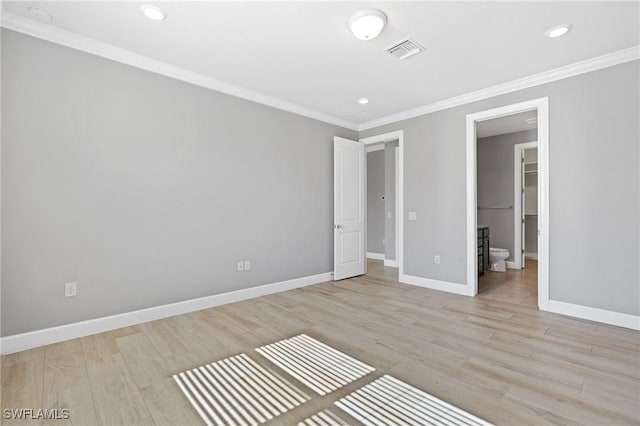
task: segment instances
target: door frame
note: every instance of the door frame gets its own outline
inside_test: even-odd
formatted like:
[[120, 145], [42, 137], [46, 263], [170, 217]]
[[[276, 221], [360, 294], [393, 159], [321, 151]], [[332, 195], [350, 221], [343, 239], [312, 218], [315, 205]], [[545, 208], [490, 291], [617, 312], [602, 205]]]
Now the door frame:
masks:
[[[396, 250], [396, 259], [398, 267], [399, 277], [403, 275], [404, 267], [404, 238], [403, 234], [404, 226], [404, 161], [404, 130], [396, 131], [359, 139], [365, 146], [369, 145], [380, 144], [393, 141], [398, 140], [398, 154], [396, 172], [396, 184], [398, 189], [396, 195]], [[366, 193], [366, 179], [364, 184], [365, 195]], [[365, 235], [368, 232], [365, 226]], [[364, 249], [366, 257], [366, 246]]]
[[538, 307], [543, 310], [549, 310], [549, 106], [548, 96], [466, 115], [466, 163], [467, 185], [467, 291], [469, 296], [476, 296], [478, 292], [477, 261], [477, 146], [476, 123], [482, 121], [537, 109], [538, 127], [538, 219]]
[[[522, 225], [521, 221], [523, 208], [521, 190], [523, 184], [522, 179], [523, 167], [522, 156], [524, 151], [528, 149], [538, 148], [537, 140], [532, 142], [520, 143], [514, 145], [514, 250], [523, 246], [523, 242]], [[513, 267], [518, 268], [524, 268], [524, 251], [517, 257], [514, 255]]]

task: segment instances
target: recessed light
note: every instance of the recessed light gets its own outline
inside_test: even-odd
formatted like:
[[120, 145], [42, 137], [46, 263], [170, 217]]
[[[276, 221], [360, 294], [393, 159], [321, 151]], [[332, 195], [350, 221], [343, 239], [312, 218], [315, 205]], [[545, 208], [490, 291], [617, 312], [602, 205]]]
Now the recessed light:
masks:
[[362, 10], [355, 13], [349, 18], [349, 27], [356, 38], [363, 40], [370, 40], [378, 36], [386, 24], [387, 22], [387, 18], [385, 14], [379, 10], [375, 9], [368, 9], [366, 10]]
[[41, 8], [34, 6], [29, 6], [28, 11], [32, 18], [33, 18], [39, 21], [47, 23], [52, 22], [53, 18], [51, 14], [45, 10]]
[[165, 11], [158, 7], [153, 5], [146, 4], [141, 6], [140, 8], [146, 17], [151, 20], [157, 21], [161, 21], [166, 19], [167, 15]]
[[563, 24], [552, 27], [545, 32], [546, 37], [555, 38], [560, 37], [566, 34], [570, 31], [571, 27], [571, 25], [566, 24]]
[[366, 98], [362, 97], [364, 98], [359, 98], [358, 101], [359, 104], [364, 105], [368, 104], [369, 102], [368, 98]]

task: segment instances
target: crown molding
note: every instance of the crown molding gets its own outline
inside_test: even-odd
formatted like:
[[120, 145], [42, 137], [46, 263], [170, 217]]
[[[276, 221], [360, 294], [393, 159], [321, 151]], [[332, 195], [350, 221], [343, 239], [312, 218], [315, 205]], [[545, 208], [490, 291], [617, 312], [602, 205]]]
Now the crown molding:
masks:
[[226, 94], [327, 123], [357, 131], [362, 131], [481, 100], [532, 87], [635, 60], [640, 59], [640, 46], [636, 46], [586, 60], [494, 86], [368, 121], [361, 124], [329, 114], [318, 111], [281, 99], [235, 85], [157, 60], [50, 25], [41, 23], [3, 10], [0, 25], [5, 28], [71, 48], [115, 61]]
[[640, 46], [634, 46], [629, 48], [621, 50], [608, 54], [585, 60], [561, 67], [476, 91], [429, 104], [362, 123], [358, 127], [358, 131], [362, 131], [446, 109], [532, 87], [552, 82], [601, 69], [640, 59]]
[[332, 115], [310, 109], [294, 103], [241, 87], [138, 54], [133, 52], [50, 25], [42, 23], [2, 10], [1, 26], [8, 29], [71, 48], [132, 66], [141, 69], [247, 100], [306, 117], [353, 130], [358, 130], [358, 124]]

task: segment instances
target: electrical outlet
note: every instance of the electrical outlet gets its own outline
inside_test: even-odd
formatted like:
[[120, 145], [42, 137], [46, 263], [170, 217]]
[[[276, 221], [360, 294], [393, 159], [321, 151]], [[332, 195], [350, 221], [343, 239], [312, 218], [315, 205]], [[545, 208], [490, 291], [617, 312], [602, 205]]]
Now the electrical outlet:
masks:
[[440, 255], [435, 255], [434, 258], [434, 263], [436, 264], [440, 264], [441, 258], [440, 260]]
[[73, 282], [69, 282], [71, 283], [65, 283], [64, 286], [64, 297], [73, 297], [77, 296], [77, 283]]
[[387, 213], [387, 218], [390, 219], [392, 218], [392, 214], [389, 210]]
[[243, 261], [239, 261], [237, 264], [237, 271], [239, 272], [243, 272], [244, 270], [244, 263]]
[[382, 240], [382, 244], [385, 245], [386, 245], [386, 238], [383, 238]]
[[249, 260], [245, 260], [244, 263], [244, 270], [247, 271], [251, 270], [251, 261]]

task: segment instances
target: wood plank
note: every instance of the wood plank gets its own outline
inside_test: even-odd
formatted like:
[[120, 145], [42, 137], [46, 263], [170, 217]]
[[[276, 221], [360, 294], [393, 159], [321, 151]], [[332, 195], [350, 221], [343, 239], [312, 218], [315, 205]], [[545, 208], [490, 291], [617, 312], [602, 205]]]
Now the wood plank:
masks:
[[[59, 421], [55, 424], [121, 424], [138, 425], [161, 424], [201, 424], [200, 419], [172, 380], [170, 375], [243, 352], [259, 363], [273, 368], [295, 384], [295, 380], [255, 353], [254, 348], [303, 332], [376, 368], [373, 373], [325, 397], [318, 397], [274, 420], [273, 424], [294, 424], [304, 417], [333, 406], [334, 400], [387, 373], [489, 421], [502, 424], [637, 424], [640, 417], [640, 336], [638, 332], [543, 312], [527, 304], [520, 289], [495, 288], [514, 284], [504, 277], [493, 277], [494, 299], [490, 293], [472, 298], [397, 283], [397, 270], [369, 261], [371, 274], [335, 283], [330, 282], [102, 333], [2, 357], [2, 408], [43, 408], [68, 407], [72, 410], [71, 423]], [[520, 274], [525, 282], [514, 285], [531, 285], [532, 274]]]
[[[43, 407], [43, 392], [44, 360], [37, 357], [25, 361], [5, 366], [2, 370], [2, 374], [1, 381], [3, 390], [2, 395], [2, 409], [37, 409]], [[3, 418], [2, 425], [25, 424], [41, 424], [40, 421], [25, 422], [20, 420]]]
[[64, 425], [96, 425], [98, 422], [95, 410], [89, 383], [87, 382], [77, 386], [66, 388], [54, 394], [50, 394], [45, 396], [43, 408], [60, 410], [67, 409], [69, 414], [69, 419], [52, 419], [43, 422], [43, 425], [53, 426]]
[[127, 336], [121, 337], [116, 340], [124, 361], [127, 366], [130, 373], [138, 388], [142, 389], [150, 385], [156, 381], [162, 381], [170, 376], [170, 372], [161, 356], [155, 349], [147, 335], [143, 333], [137, 333]]
[[188, 401], [180, 391], [173, 378], [170, 377], [160, 381], [155, 381], [149, 386], [141, 390], [142, 397], [151, 414], [153, 421], [156, 425], [194, 425], [201, 424], [202, 421]]
[[98, 360], [87, 360], [87, 370], [90, 381], [92, 398], [95, 405], [96, 415], [99, 424], [104, 425], [133, 424], [150, 417], [149, 413], [137, 387], [127, 367], [121, 354], [117, 354], [107, 357], [103, 357]]
[[45, 352], [44, 389], [44, 395], [52, 395], [64, 390], [80, 386], [88, 385], [88, 381], [87, 376], [83, 350], [80, 339], [75, 339], [48, 346]]

